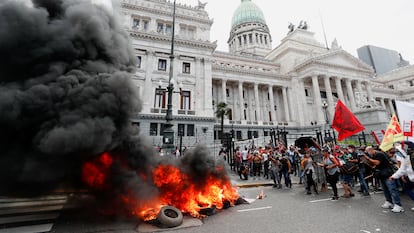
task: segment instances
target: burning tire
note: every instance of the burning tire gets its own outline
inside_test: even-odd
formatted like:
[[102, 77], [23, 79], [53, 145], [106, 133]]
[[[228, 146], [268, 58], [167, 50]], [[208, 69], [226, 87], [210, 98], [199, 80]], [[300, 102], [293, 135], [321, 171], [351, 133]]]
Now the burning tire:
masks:
[[181, 211], [176, 208], [172, 206], [165, 206], [163, 207], [162, 207], [157, 217], [158, 221], [163, 225], [167, 227], [175, 227], [181, 225], [183, 221], [183, 216]]

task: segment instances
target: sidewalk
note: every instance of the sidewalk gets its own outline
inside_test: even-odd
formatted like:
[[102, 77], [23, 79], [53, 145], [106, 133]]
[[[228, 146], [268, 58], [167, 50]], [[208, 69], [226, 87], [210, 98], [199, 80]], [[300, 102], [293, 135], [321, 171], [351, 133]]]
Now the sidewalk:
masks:
[[252, 187], [265, 186], [272, 186], [273, 184], [273, 180], [269, 178], [270, 179], [263, 178], [265, 177], [260, 177], [260, 179], [258, 179], [254, 180], [253, 177], [251, 177], [249, 176], [248, 180], [241, 180], [237, 172], [230, 170], [228, 171], [231, 181], [231, 182], [234, 186], [242, 188]]

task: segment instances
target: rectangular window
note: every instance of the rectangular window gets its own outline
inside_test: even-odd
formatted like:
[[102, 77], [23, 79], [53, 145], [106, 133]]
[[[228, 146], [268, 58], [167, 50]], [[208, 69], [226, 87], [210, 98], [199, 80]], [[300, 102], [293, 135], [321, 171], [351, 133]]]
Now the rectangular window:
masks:
[[166, 26], [166, 31], [165, 29], [166, 33], [166, 34], [171, 35], [172, 33], [172, 25], [168, 24]]
[[308, 91], [309, 90], [305, 89], [305, 96], [308, 97], [310, 96]]
[[185, 125], [183, 124], [178, 124], [178, 136], [184, 136], [185, 129]]
[[191, 64], [187, 62], [183, 62], [183, 67], [182, 71], [183, 73], [190, 74], [190, 73], [191, 69], [190, 71]]
[[226, 89], [226, 97], [230, 97], [229, 89]]
[[253, 136], [256, 138], [258, 138], [258, 131], [253, 131]]
[[194, 136], [195, 135], [194, 132], [194, 125], [192, 124], [188, 124], [187, 127], [187, 136]]
[[166, 105], [166, 93], [165, 89], [156, 88], [155, 95], [154, 104], [154, 108], [162, 108], [164, 109]]
[[191, 95], [190, 97], [191, 92], [189, 91], [183, 91], [181, 92], [180, 109], [183, 110], [190, 110], [191, 108]]
[[166, 71], [167, 61], [168, 60], [163, 59], [159, 59], [158, 62], [158, 70], [161, 71]]
[[163, 23], [158, 23], [157, 26], [157, 31], [158, 33], [162, 33], [164, 28], [164, 27]]
[[158, 123], [150, 123], [150, 136], [156, 136], [158, 131]]
[[239, 140], [243, 139], [242, 138], [242, 132], [240, 131], [236, 131], [236, 138]]
[[194, 32], [195, 30], [191, 28], [188, 28], [188, 37], [189, 39], [193, 39], [194, 37]]
[[137, 66], [136, 64], [137, 68], [141, 68], [141, 56], [137, 56]]
[[142, 28], [145, 32], [148, 28], [148, 21], [146, 20], [142, 20]]
[[248, 132], [247, 137], [248, 135], [248, 139], [252, 139], [252, 131], [248, 131], [247, 134]]
[[160, 126], [160, 135], [162, 136], [164, 132], [165, 128], [165, 124], [163, 123], [161, 123]]
[[321, 98], [326, 99], [327, 98], [327, 94], [326, 91], [320, 91], [320, 94]]
[[135, 18], [133, 20], [132, 28], [135, 29], [139, 29], [140, 24], [140, 20]]

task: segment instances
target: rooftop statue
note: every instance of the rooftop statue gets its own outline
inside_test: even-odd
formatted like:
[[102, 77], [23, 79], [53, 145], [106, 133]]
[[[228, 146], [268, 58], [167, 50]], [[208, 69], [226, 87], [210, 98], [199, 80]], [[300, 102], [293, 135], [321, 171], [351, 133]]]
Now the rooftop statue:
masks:
[[198, 4], [197, 9], [205, 9], [205, 7], [207, 3], [208, 2], [202, 3], [202, 2], [198, 0]]
[[288, 30], [289, 28], [288, 34], [294, 31], [295, 29], [295, 25], [290, 22], [289, 21]]
[[299, 25], [298, 28], [300, 29], [307, 30], [308, 28], [307, 22], [302, 20], [301, 20]]

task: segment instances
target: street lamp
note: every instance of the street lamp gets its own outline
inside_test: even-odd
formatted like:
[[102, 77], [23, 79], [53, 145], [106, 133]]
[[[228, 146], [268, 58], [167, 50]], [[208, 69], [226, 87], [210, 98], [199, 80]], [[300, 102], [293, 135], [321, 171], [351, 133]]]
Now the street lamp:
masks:
[[326, 101], [323, 101], [322, 106], [323, 109], [325, 114], [325, 119], [327, 126], [329, 123], [328, 119], [328, 115], [327, 111], [328, 105]]
[[167, 88], [168, 96], [167, 108], [166, 117], [165, 116], [166, 121], [163, 133], [163, 143], [162, 147], [166, 155], [171, 155], [174, 148], [174, 135], [173, 124], [170, 122], [173, 120], [172, 113], [172, 96], [174, 88], [173, 77], [173, 72], [174, 50], [174, 44], [175, 24], [176, 2], [176, 0], [174, 0], [173, 7], [173, 15], [172, 30], [171, 43], [170, 62], [169, 79]]

